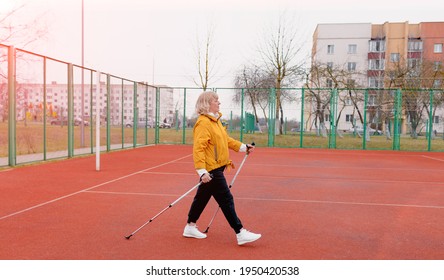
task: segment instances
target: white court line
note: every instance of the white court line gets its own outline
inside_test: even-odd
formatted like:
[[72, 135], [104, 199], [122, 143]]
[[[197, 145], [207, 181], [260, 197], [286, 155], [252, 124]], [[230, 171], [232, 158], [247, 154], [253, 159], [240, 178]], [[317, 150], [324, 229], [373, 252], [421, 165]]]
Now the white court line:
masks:
[[73, 196], [81, 193], [86, 192], [104, 185], [111, 183], [130, 177], [144, 172], [150, 170], [178, 161], [179, 161], [192, 155], [188, 155], [165, 163], [160, 164], [156, 166], [152, 167], [123, 176], [120, 177], [112, 180], [101, 183], [85, 189], [66, 195], [50, 200], [22, 210], [13, 213], [0, 217], [0, 221], [1, 220], [20, 214], [40, 207], [59, 201]]
[[[444, 206], [415, 205], [413, 204], [401, 204], [379, 203], [357, 202], [331, 201], [315, 200], [308, 200], [286, 199], [278, 199], [258, 198], [236, 197], [235, 200], [263, 201], [274, 202], [289, 202], [306, 203], [329, 204], [357, 205], [364, 206], [373, 206], [396, 207], [402, 207], [421, 208], [444, 209]], [[105, 191], [85, 191], [91, 193], [106, 194], [121, 195], [132, 195], [155, 196], [167, 196], [176, 197], [181, 195], [164, 194], [142, 193], [109, 192]]]
[[[247, 165], [251, 166], [268, 167], [276, 168], [285, 167], [295, 168], [310, 169], [321, 169], [325, 170], [329, 169], [336, 170], [341, 170], [341, 171], [345, 169], [350, 170], [383, 170], [404, 171], [421, 172], [425, 171], [430, 172], [435, 172], [437, 171], [439, 172], [443, 169], [437, 168], [432, 169], [428, 168], [416, 168], [394, 167], [376, 167], [354, 166], [346, 166], [348, 167], [340, 166], [321, 166], [323, 167], [315, 166], [308, 166], [304, 164], [286, 164], [264, 163], [257, 163], [251, 162]], [[195, 163], [191, 161], [185, 161], [180, 164], [187, 163], [192, 165]], [[440, 161], [444, 161], [437, 158], [429, 157], [428, 158]], [[239, 165], [240, 161], [235, 162]], [[427, 156], [420, 155], [423, 157], [427, 157]], [[237, 164], [236, 167], [237, 169]]]
[[[298, 175], [285, 175], [287, 176], [279, 175], [242, 175], [243, 178], [258, 178], [281, 179], [290, 179], [288, 178], [304, 180], [327, 181], [336, 181], [359, 182], [384, 183], [394, 183], [417, 184], [423, 184], [421, 185], [427, 184], [444, 185], [444, 182], [438, 181], [426, 181], [428, 182], [420, 181], [394, 180], [388, 180], [366, 179], [352, 178], [344, 177], [346, 178], [334, 177], [325, 177], [321, 178], [317, 177], [302, 177]], [[168, 175], [195, 176], [195, 173], [182, 173], [160, 172], [156, 172], [148, 171], [143, 173], [149, 174], [164, 175]], [[227, 179], [231, 175], [226, 174]]]
[[334, 169], [345, 170], [343, 169], [352, 170], [393, 170], [398, 171], [396, 170], [403, 171], [439, 171], [443, 170], [439, 168], [432, 169], [428, 168], [415, 168], [393, 167], [374, 167], [352, 166], [321, 166], [323, 167], [315, 166], [309, 166], [302, 164], [269, 164], [263, 163], [259, 164], [255, 163], [252, 163], [248, 165], [279, 167], [304, 168], [302, 169]]
[[148, 171], [144, 171], [142, 172], [147, 174], [164, 175], [178, 175], [189, 176], [193, 176], [198, 177], [197, 173], [195, 172], [182, 173], [176, 172], [156, 172]]
[[311, 203], [328, 204], [337, 204], [354, 205], [375, 206], [397, 207], [401, 207], [422, 208], [443, 209], [444, 209], [444, 206], [438, 206], [418, 205], [400, 204], [380, 203], [376, 203], [356, 202], [352, 202], [332, 201], [310, 200], [303, 200], [281, 199], [272, 199], [250, 198], [235, 198], [238, 199], [246, 200], [259, 201], [268, 201], [289, 202]]
[[437, 158], [433, 157], [427, 156], [422, 155], [422, 157], [423, 157], [434, 160], [439, 161], [440, 161], [444, 162], [444, 160], [442, 159]]
[[[159, 196], [164, 197], [162, 196], [169, 197], [179, 197], [182, 195], [180, 194], [159, 194], [149, 193], [131, 192], [121, 192], [103, 191], [97, 191], [91, 190], [93, 191], [84, 191], [87, 193], [105, 194], [122, 195], [131, 195], [150, 196]], [[190, 197], [192, 196], [191, 194]]]
[[[444, 181], [426, 181], [428, 182], [420, 181], [396, 180], [387, 180], [369, 179], [365, 179], [342, 177], [344, 178], [338, 177], [321, 177], [323, 178], [315, 177], [310, 177], [306, 176], [302, 177], [298, 175], [294, 175], [288, 174], [290, 175], [242, 175], [243, 178], [258, 178], [281, 179], [286, 179], [290, 178], [304, 180], [327, 181], [325, 180], [332, 181], [336, 181], [359, 182], [382, 183], [395, 183], [416, 184], [420, 184], [422, 185], [427, 184], [428, 187], [429, 184], [440, 185], [444, 185]], [[172, 175], [191, 176], [195, 176], [195, 173], [182, 173], [162, 172], [144, 171], [143, 173], [149, 174], [164, 175]], [[226, 173], [226, 177], [229, 177], [230, 175]]]
[[317, 177], [311, 177], [289, 176], [276, 176], [270, 175], [272, 176], [249, 175], [243, 175], [244, 178], [248, 177], [253, 178], [259, 177], [260, 178], [275, 178], [277, 179], [282, 178], [289, 178], [305, 180], [322, 181], [336, 181], [359, 182], [382, 183], [395, 183], [416, 184], [420, 184], [429, 186], [430, 184], [439, 185], [444, 185], [444, 182], [440, 181], [419, 181], [397, 180], [386, 180], [368, 179], [350, 178], [346, 177], [340, 178], [342, 177], [325, 177], [321, 178]]

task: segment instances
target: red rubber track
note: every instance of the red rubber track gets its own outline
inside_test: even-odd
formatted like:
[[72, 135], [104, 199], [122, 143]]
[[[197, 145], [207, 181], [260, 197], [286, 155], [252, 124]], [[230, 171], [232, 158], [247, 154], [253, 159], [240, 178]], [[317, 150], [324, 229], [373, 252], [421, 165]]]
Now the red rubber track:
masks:
[[[198, 178], [193, 169], [191, 146], [159, 145], [103, 154], [101, 158], [101, 171], [95, 171], [95, 157], [91, 156], [9, 169], [0, 171], [0, 259], [7, 260], [45, 259], [54, 260], [197, 260], [299, 259], [314, 260], [399, 260], [444, 259], [444, 153], [376, 151], [356, 151], [305, 149], [257, 148], [247, 159], [232, 188], [238, 214], [247, 229], [262, 234], [262, 239], [244, 246], [237, 246], [235, 235], [220, 211], [209, 231], [207, 239], [199, 240], [181, 237], [194, 191], [138, 232], [129, 241], [124, 238], [198, 183]], [[201, 231], [206, 228], [217, 206], [212, 199], [198, 222]], [[232, 159], [238, 166], [245, 155], [241, 153], [232, 153]], [[226, 172], [227, 182], [231, 182], [236, 170]]]

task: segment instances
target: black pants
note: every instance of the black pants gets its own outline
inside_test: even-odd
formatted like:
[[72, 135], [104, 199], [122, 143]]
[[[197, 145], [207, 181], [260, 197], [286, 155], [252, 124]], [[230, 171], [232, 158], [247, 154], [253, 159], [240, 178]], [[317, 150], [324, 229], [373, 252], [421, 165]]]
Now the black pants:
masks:
[[228, 186], [223, 172], [224, 172], [225, 167], [221, 167], [210, 172], [213, 177], [210, 182], [200, 185], [195, 196], [188, 214], [188, 223], [192, 222], [196, 223], [211, 197], [212, 195], [219, 205], [225, 217], [230, 225], [236, 233], [239, 233], [243, 226], [235, 211], [234, 199]]

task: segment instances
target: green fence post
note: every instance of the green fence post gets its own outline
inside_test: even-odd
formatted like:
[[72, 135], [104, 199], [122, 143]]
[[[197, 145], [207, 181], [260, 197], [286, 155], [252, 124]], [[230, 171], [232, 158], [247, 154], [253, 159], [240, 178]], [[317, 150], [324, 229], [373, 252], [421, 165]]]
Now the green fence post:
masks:
[[[367, 114], [368, 96], [368, 89], [366, 89], [364, 93], [364, 110], [363, 114], [364, 114], [363, 134], [364, 134], [363, 141], [363, 149], [366, 150], [366, 144], [368, 139], [367, 138]], [[355, 129], [354, 131], [354, 135], [356, 135]], [[356, 121], [354, 124], [356, 125]]]
[[305, 88], [302, 88], [301, 99], [301, 114], [300, 131], [300, 148], [304, 147], [303, 146], [304, 124], [304, 112], [305, 94]]
[[248, 134], [250, 133], [250, 125], [249, 121], [250, 117], [250, 113], [246, 112], [244, 112], [245, 116], [244, 117], [244, 125], [243, 125], [245, 133]]
[[244, 127], [245, 127], [244, 118], [244, 88], [242, 88], [241, 91], [241, 108], [240, 125], [240, 140], [242, 143], [243, 139]]
[[156, 111], [155, 118], [155, 144], [159, 144], [160, 142], [159, 120], [160, 116], [160, 88], [156, 87], [156, 104], [155, 113]]
[[91, 145], [90, 150], [91, 154], [94, 154], [94, 144], [93, 146], [94, 140], [94, 134], [93, 115], [93, 104], [94, 106], [93, 99], [94, 81], [94, 72], [92, 69], [90, 72], [90, 141]]
[[137, 97], [137, 87], [134, 81], [133, 86], [133, 127], [133, 147], [136, 147], [137, 145], [137, 132], [138, 116]]
[[182, 129], [182, 144], [186, 144], [186, 88], [184, 88], [184, 101], [183, 112]]
[[393, 132], [394, 136], [393, 143], [393, 150], [400, 150], [400, 125], [399, 121], [401, 116], [402, 104], [401, 89], [397, 89], [395, 96], [395, 100], [394, 117], [394, 125]]
[[46, 117], [47, 111], [46, 106], [47, 102], [47, 98], [46, 79], [46, 66], [47, 60], [46, 62], [46, 57], [43, 57], [43, 104], [45, 104], [45, 106], [43, 106], [43, 160], [46, 161], [47, 159], [47, 136], [46, 132], [47, 126], [46, 128], [47, 120], [47, 115]]
[[330, 127], [329, 144], [329, 148], [336, 148], [336, 118], [337, 104], [338, 98], [337, 89], [333, 89], [330, 93]]
[[431, 147], [432, 143], [431, 142], [433, 135], [433, 107], [434, 95], [434, 91], [432, 90], [431, 89], [429, 93], [430, 101], [429, 117], [428, 126], [428, 151], [431, 151]]
[[144, 114], [145, 122], [145, 129], [144, 127], [145, 133], [145, 145], [148, 145], [148, 131], [149, 113], [149, 108], [148, 104], [149, 100], [148, 95], [148, 84], [145, 84], [145, 111], [144, 109], [145, 115]]
[[8, 91], [9, 107], [8, 128], [8, 156], [9, 166], [16, 166], [16, 91], [16, 87], [15, 89], [16, 81], [16, 59], [15, 61], [16, 53], [16, 49], [12, 46], [8, 46]]
[[73, 91], [74, 87], [73, 80], [73, 64], [69, 62], [68, 67], [68, 119], [68, 156], [69, 158], [73, 157], [74, 149], [73, 143], [74, 141], [74, 137], [73, 128], [74, 124], [73, 111]]
[[106, 126], [107, 150], [108, 152], [111, 151], [111, 107], [111, 101], [110, 103], [111, 96], [110, 98], [111, 92], [111, 79], [109, 74], [107, 74], [106, 77], [106, 81], [107, 85], [106, 90]]
[[229, 130], [231, 134], [233, 130], [233, 113], [234, 112], [230, 111], [230, 119], [229, 124], [230, 130]]
[[268, 131], [268, 147], [273, 147], [275, 143], [275, 136], [276, 130], [275, 132], [276, 122], [275, 118], [276, 116], [276, 90], [275, 88], [271, 88], [269, 94], [269, 110]]
[[121, 94], [120, 98], [122, 102], [121, 103], [121, 109], [120, 107], [121, 113], [121, 117], [120, 115], [121, 123], [121, 134], [122, 150], [125, 146], [125, 131], [124, 114], [124, 104], [125, 106], [124, 97], [124, 82], [122, 78], [121, 83]]

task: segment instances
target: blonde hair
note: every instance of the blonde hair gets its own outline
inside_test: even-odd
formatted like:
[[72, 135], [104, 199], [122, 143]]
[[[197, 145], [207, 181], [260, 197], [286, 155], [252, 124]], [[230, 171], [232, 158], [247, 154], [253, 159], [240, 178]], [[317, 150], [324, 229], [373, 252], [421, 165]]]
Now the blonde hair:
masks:
[[195, 110], [198, 115], [207, 114], [209, 113], [210, 106], [210, 102], [215, 99], [218, 99], [218, 97], [217, 93], [210, 91], [204, 91], [206, 92], [202, 92], [198, 98], [198, 99], [195, 106]]

